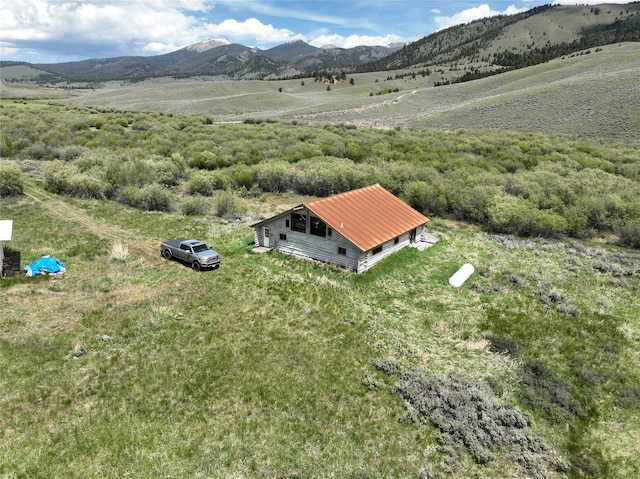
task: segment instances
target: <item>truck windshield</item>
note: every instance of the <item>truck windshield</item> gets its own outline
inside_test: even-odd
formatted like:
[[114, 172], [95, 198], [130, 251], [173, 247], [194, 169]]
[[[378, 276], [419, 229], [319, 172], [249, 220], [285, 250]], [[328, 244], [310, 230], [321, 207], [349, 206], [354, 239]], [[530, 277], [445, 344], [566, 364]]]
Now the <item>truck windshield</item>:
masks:
[[207, 245], [203, 243], [201, 244], [200, 244], [193, 246], [193, 249], [194, 253], [198, 253], [201, 252], [206, 251], [209, 249]]

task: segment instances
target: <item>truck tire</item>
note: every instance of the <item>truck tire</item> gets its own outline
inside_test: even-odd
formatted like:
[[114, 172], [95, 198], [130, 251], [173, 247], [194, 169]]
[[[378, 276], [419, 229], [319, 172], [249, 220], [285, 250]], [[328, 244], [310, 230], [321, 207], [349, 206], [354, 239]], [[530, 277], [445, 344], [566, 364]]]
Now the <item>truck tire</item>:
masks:
[[172, 259], [172, 254], [170, 250], [168, 249], [164, 249], [162, 253], [162, 255], [165, 259], [169, 260]]
[[192, 264], [192, 269], [195, 271], [200, 271], [201, 269], [201, 263], [200, 265], [199, 261], [194, 261]]

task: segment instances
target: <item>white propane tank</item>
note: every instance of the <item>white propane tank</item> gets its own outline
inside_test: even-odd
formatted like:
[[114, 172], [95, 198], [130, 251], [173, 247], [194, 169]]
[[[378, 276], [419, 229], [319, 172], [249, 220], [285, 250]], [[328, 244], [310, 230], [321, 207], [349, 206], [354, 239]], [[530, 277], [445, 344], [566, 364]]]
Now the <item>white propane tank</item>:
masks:
[[460, 268], [455, 274], [451, 276], [448, 282], [450, 286], [457, 288], [463, 285], [466, 280], [473, 274], [474, 270], [474, 266], [468, 263], [467, 263], [460, 267]]

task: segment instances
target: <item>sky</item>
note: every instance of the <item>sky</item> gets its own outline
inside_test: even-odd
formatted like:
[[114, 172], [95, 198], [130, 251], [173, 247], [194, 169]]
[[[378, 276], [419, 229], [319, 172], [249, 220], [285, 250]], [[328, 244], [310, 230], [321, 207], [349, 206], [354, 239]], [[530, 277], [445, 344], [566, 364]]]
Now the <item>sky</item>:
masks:
[[498, 14], [513, 14], [549, 3], [576, 4], [627, 3], [631, 0], [490, 0], [297, 0], [55, 0], [2, 0], [0, 4], [0, 60], [26, 61], [32, 63], [54, 63], [131, 55], [146, 56], [167, 53], [207, 39], [222, 39], [247, 46], [266, 49], [291, 41], [302, 40], [316, 47], [330, 45], [347, 48], [363, 45], [384, 45], [414, 41], [451, 26]]

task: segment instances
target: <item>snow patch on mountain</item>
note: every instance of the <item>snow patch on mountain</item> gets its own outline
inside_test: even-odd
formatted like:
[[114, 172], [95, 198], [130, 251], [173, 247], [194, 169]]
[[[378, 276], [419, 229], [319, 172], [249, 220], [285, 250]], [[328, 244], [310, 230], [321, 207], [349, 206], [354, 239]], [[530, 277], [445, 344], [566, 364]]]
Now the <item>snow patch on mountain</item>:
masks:
[[195, 51], [199, 53], [218, 47], [232, 44], [228, 40], [222, 39], [209, 39], [184, 47], [188, 51]]

